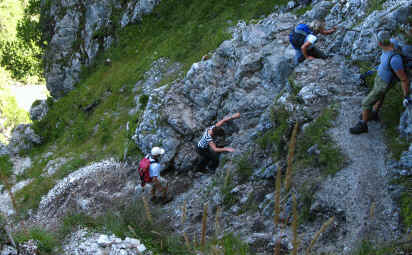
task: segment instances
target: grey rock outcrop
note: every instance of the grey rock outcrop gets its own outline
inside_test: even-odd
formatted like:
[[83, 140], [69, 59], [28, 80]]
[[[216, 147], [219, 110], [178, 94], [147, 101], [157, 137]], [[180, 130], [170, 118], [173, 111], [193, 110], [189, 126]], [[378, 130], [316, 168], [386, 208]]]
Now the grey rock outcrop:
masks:
[[401, 158], [399, 162], [395, 162], [394, 161], [392, 165], [390, 165], [390, 173], [397, 177], [404, 176], [412, 176], [412, 146], [410, 146], [408, 150], [408, 151], [403, 152]]
[[15, 248], [11, 246], [5, 245], [1, 251], [0, 250], [0, 255], [18, 255], [18, 252], [16, 248], [15, 250]]
[[19, 253], [17, 254], [26, 255], [35, 255], [39, 253], [39, 245], [40, 247], [39, 241], [31, 239], [23, 243], [19, 246]]
[[325, 36], [322, 43], [330, 54], [339, 54], [349, 56], [354, 60], [377, 61], [377, 57], [380, 55], [376, 40], [374, 35], [384, 28], [395, 32], [397, 25], [407, 24], [405, 17], [412, 14], [410, 6], [412, 1], [408, 0], [394, 1], [387, 1], [383, 3], [382, 10], [376, 10], [372, 12], [373, 8], [368, 1], [354, 0], [348, 1], [339, 1], [331, 8], [329, 14], [325, 17], [326, 25], [330, 27], [337, 26], [338, 30], [333, 35]]
[[17, 154], [22, 151], [28, 151], [32, 148], [34, 144], [40, 144], [41, 142], [41, 137], [36, 134], [35, 133], [30, 124], [20, 124], [13, 130], [12, 135], [12, 136], [8, 145], [8, 149], [11, 154]]
[[[291, 28], [294, 21], [292, 16], [287, 15], [277, 18], [271, 18], [260, 24], [246, 26], [241, 22], [234, 30], [234, 39], [223, 42], [210, 59], [193, 64], [185, 78], [167, 86], [155, 89], [151, 93], [140, 123], [133, 138], [136, 143], [143, 152], [148, 152], [153, 145], [161, 145], [167, 150], [163, 160], [171, 167], [179, 171], [195, 170], [198, 156], [193, 146], [204, 129], [228, 114], [238, 111], [245, 113], [245, 117], [240, 121], [235, 121], [226, 127], [230, 131], [232, 137], [236, 137], [236, 132], [255, 133], [263, 112], [269, 111], [275, 97], [286, 85], [288, 75], [292, 70], [292, 56], [288, 53], [284, 58], [280, 52], [289, 52], [287, 38], [281, 37], [277, 40], [272, 40], [277, 31], [284, 31], [285, 27]], [[245, 136], [242, 140], [234, 141], [229, 137], [226, 142], [231, 143], [242, 152], [249, 142]]]
[[[53, 97], [57, 98], [61, 97], [74, 88], [75, 83], [79, 82], [79, 75], [82, 67], [90, 65], [93, 61], [100, 50], [104, 50], [111, 46], [114, 41], [114, 30], [115, 26], [119, 26], [123, 27], [131, 23], [141, 20], [143, 15], [150, 13], [161, 0], [130, 0], [121, 2], [110, 0], [88, 0], [84, 1], [78, 0], [69, 0], [67, 1], [52, 1], [45, 15], [49, 17], [49, 21], [51, 37], [46, 54], [47, 63], [45, 72], [47, 87]], [[121, 19], [115, 25], [112, 15], [115, 12], [120, 12]], [[41, 2], [45, 5], [45, 0]]]
[[0, 142], [0, 156], [3, 156], [8, 154], [9, 152], [6, 145]]
[[405, 138], [409, 140], [409, 138], [412, 134], [412, 111], [411, 106], [408, 106], [402, 114], [400, 120], [399, 127], [399, 131], [404, 137]]
[[108, 235], [96, 233], [90, 233], [85, 229], [80, 229], [80, 230], [72, 234], [69, 239], [66, 245], [63, 246], [63, 254], [72, 255], [94, 254], [98, 255], [102, 254], [113, 255], [133, 255], [138, 254], [145, 255], [152, 254], [139, 240], [132, 238], [127, 237], [123, 240], [119, 238], [114, 235]]
[[46, 224], [53, 224], [56, 219], [65, 215], [73, 210], [84, 212], [92, 215], [104, 212], [106, 208], [111, 208], [113, 205], [113, 201], [121, 201], [126, 199], [130, 199], [133, 195], [135, 190], [135, 181], [131, 180], [125, 183], [127, 173], [131, 169], [113, 160], [106, 160], [100, 162], [94, 163], [79, 169], [60, 181], [41, 199], [37, 213], [35, 217]]
[[46, 101], [47, 100], [38, 100], [40, 101], [35, 101], [30, 109], [30, 119], [34, 121], [40, 121], [47, 115], [49, 108], [48, 110], [48, 105]]

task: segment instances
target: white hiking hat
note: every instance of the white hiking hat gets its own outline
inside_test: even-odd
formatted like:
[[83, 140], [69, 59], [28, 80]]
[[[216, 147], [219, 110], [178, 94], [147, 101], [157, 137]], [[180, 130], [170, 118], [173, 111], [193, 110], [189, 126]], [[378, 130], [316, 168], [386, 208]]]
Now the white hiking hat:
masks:
[[151, 155], [156, 156], [161, 155], [165, 153], [165, 150], [163, 148], [157, 147], [153, 147], [151, 150]]

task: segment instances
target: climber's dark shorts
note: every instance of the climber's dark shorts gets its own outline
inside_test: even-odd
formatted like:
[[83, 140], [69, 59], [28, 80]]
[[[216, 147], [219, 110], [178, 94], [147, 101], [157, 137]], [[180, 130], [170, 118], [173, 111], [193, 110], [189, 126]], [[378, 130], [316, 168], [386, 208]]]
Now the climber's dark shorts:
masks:
[[201, 158], [199, 163], [198, 164], [199, 168], [203, 169], [208, 168], [209, 168], [209, 170], [213, 171], [218, 167], [219, 163], [219, 153], [217, 153], [212, 150], [208, 147], [209, 148], [204, 149], [197, 147], [196, 146], [197, 151]]

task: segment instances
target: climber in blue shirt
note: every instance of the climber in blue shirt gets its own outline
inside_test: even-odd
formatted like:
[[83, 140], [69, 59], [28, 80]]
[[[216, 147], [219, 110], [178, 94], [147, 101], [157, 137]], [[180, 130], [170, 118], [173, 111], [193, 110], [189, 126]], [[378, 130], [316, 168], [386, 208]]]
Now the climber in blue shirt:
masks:
[[323, 21], [315, 20], [310, 23], [309, 27], [307, 24], [300, 24], [296, 26], [289, 36], [289, 40], [296, 52], [295, 59], [295, 63], [297, 64], [304, 61], [305, 59], [309, 59], [320, 58], [325, 59], [326, 55], [316, 47], [314, 44], [317, 40], [316, 34], [320, 33], [325, 35], [330, 34], [336, 31], [336, 27], [325, 31]]
[[378, 33], [377, 38], [379, 47], [382, 48], [382, 54], [380, 58], [380, 63], [377, 69], [377, 74], [375, 78], [373, 89], [369, 93], [367, 97], [362, 102], [362, 109], [361, 120], [353, 127], [349, 131], [353, 134], [359, 134], [368, 132], [367, 122], [370, 120], [379, 120], [378, 113], [382, 105], [386, 93], [398, 79], [401, 81], [404, 97], [403, 104], [406, 107], [411, 101], [409, 97], [409, 80], [407, 76], [406, 71], [401, 55], [395, 51], [396, 48], [393, 40], [391, 40], [391, 34], [387, 31], [382, 31]]

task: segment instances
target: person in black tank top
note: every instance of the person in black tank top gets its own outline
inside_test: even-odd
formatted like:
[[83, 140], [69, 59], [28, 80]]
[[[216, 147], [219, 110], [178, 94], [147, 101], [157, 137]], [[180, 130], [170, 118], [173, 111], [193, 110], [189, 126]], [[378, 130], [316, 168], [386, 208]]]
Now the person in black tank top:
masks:
[[240, 113], [236, 113], [229, 117], [226, 117], [218, 122], [214, 125], [206, 129], [203, 134], [201, 138], [197, 144], [197, 151], [201, 158], [199, 165], [200, 168], [204, 169], [208, 168], [213, 171], [218, 167], [219, 163], [219, 152], [233, 152], [236, 150], [230, 147], [226, 147], [218, 148], [215, 143], [213, 138], [217, 136], [224, 136], [224, 130], [220, 127], [226, 122], [240, 117]]

